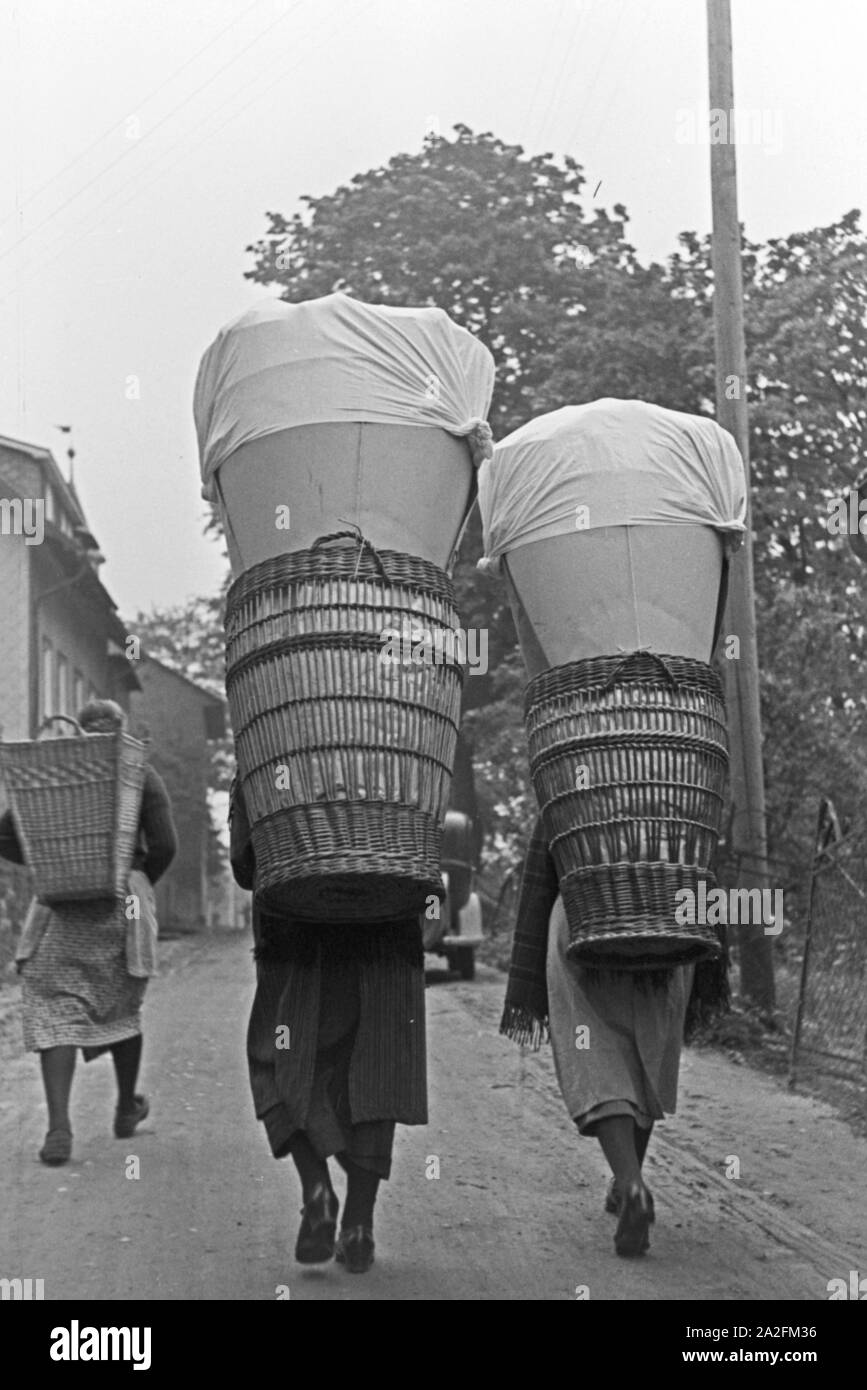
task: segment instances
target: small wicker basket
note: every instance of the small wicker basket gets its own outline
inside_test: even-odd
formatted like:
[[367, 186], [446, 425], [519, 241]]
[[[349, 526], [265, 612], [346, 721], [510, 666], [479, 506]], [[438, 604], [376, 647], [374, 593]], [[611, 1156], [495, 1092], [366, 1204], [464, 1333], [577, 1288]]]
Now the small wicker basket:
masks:
[[627, 656], [596, 657], [553, 668], [537, 676], [526, 689], [525, 713], [532, 777], [558, 875], [570, 932], [569, 955], [587, 965], [624, 970], [664, 968], [712, 957], [723, 949], [712, 925], [676, 921], [677, 891], [716, 885], [709, 867], [718, 843], [728, 756], [724, 701], [719, 677], [707, 663], [638, 651]]
[[[259, 563], [237, 579], [229, 591], [226, 616], [227, 686], [238, 763], [256, 860], [256, 897], [265, 909], [313, 920], [369, 921], [393, 919], [422, 910], [427, 897], [444, 893], [439, 866], [442, 833], [456, 748], [464, 667], [454, 653], [458, 618], [451, 581], [442, 570], [421, 558], [373, 548], [351, 533], [321, 538], [311, 549], [284, 554]], [[384, 661], [383, 632], [425, 631], [438, 641], [442, 661]]]
[[50, 716], [40, 731], [57, 722], [71, 723], [78, 732], [72, 737], [0, 743], [0, 765], [25, 862], [33, 874], [36, 897], [47, 903], [124, 897], [137, 841], [147, 746], [123, 732], [86, 735], [77, 721], [67, 716]]

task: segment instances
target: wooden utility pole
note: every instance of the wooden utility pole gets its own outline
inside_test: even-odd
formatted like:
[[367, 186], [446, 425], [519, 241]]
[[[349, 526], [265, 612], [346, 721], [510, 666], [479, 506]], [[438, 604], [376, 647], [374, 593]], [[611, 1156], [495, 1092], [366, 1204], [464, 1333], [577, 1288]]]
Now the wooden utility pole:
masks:
[[[747, 527], [742, 549], [733, 557], [724, 632], [739, 639], [739, 658], [725, 661], [731, 757], [731, 782], [733, 802], [732, 847], [738, 863], [739, 887], [768, 888], [767, 849], [752, 544], [749, 445], [740, 229], [738, 216], [730, 0], [707, 0], [713, 237], [712, 242], [716, 368], [716, 410], [718, 423], [733, 435], [743, 458], [747, 484]], [[739, 927], [741, 992], [764, 1011], [771, 1012], [775, 1004], [772, 940], [759, 924]]]

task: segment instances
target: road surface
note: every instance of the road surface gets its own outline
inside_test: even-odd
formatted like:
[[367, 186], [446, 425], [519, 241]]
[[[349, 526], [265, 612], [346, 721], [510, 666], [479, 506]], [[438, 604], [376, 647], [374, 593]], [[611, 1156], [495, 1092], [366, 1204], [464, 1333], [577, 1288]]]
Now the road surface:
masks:
[[867, 1270], [864, 1193], [867, 1147], [828, 1108], [713, 1052], [685, 1052], [679, 1114], [656, 1129], [646, 1169], [658, 1212], [649, 1256], [636, 1262], [618, 1259], [613, 1250], [614, 1219], [602, 1211], [607, 1172], [595, 1141], [579, 1138], [559, 1101], [549, 1050], [525, 1054], [497, 1034], [505, 977], [485, 967], [471, 984], [432, 969], [427, 990], [431, 1121], [427, 1128], [398, 1129], [393, 1179], [382, 1187], [376, 1218], [377, 1264], [366, 1276], [351, 1276], [336, 1264], [305, 1270], [292, 1261], [301, 1197], [290, 1161], [273, 1161], [252, 1111], [244, 1061], [244, 1032], [254, 984], [249, 938], [220, 934], [168, 945], [169, 964], [148, 991], [142, 1088], [152, 1097], [151, 1115], [131, 1141], [112, 1138], [113, 1076], [109, 1057], [78, 1067], [73, 1095], [74, 1158], [66, 1168], [48, 1169], [35, 1159], [46, 1127], [37, 1060], [21, 1051], [16, 987], [2, 990], [2, 1088], [0, 1092], [0, 1277], [44, 1279], [45, 1299], [423, 1300], [828, 1299], [828, 1280]]

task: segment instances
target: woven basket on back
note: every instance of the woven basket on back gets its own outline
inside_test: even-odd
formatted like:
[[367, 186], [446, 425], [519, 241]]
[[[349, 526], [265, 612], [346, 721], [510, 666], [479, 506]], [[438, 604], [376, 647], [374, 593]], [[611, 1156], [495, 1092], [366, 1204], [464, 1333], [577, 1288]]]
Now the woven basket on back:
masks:
[[[458, 620], [452, 583], [444, 572], [423, 559], [391, 551], [377, 552], [354, 536], [341, 534], [320, 539], [313, 548], [262, 561], [239, 577], [229, 590], [226, 619], [227, 687], [238, 764], [256, 857], [256, 898], [264, 908], [306, 918], [357, 921], [388, 920], [420, 911], [429, 895], [441, 895], [440, 848], [456, 747], [463, 670], [454, 641]], [[382, 637], [387, 631], [420, 635], [434, 660], [390, 660]], [[412, 657], [411, 642], [398, 646], [398, 654]]]
[[723, 694], [718, 675], [705, 663], [685, 658], [640, 653], [588, 659], [549, 669], [526, 687], [525, 713], [532, 777], [557, 872], [570, 932], [569, 955], [587, 965], [621, 970], [663, 968], [718, 955], [722, 947], [712, 925], [676, 921], [677, 891], [716, 883], [709, 868], [719, 837], [728, 754]]
[[0, 744], [0, 764], [25, 862], [34, 875], [35, 895], [45, 903], [115, 898], [127, 894], [127, 882], [137, 842], [147, 745], [122, 732], [107, 734], [85, 734], [74, 719], [53, 715], [45, 724], [63, 721], [78, 729], [77, 736]]

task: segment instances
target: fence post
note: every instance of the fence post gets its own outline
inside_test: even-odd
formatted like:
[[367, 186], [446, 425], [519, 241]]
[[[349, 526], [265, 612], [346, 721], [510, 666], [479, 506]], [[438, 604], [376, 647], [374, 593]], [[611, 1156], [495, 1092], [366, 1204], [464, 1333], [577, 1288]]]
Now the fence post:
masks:
[[818, 851], [822, 830], [825, 820], [827, 800], [823, 797], [819, 807], [815, 840], [812, 858], [808, 913], [797, 1004], [790, 1054], [787, 1084], [789, 1089], [795, 1089], [797, 1057], [800, 1040], [812, 935], [815, 889], [819, 858]]

